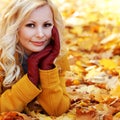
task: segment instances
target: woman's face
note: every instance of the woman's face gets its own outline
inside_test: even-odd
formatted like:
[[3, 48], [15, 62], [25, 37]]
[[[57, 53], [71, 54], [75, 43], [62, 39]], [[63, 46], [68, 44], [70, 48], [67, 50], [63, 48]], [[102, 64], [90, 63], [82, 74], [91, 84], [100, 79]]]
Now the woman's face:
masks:
[[24, 21], [22, 25], [20, 26], [18, 34], [19, 34], [20, 43], [23, 47], [25, 51], [28, 55], [32, 53], [33, 52], [38, 52], [42, 50], [49, 44], [52, 33], [51, 33], [53, 26], [54, 22], [53, 24], [53, 15], [51, 10], [49, 6], [47, 5], [39, 7], [32, 12], [28, 19]]

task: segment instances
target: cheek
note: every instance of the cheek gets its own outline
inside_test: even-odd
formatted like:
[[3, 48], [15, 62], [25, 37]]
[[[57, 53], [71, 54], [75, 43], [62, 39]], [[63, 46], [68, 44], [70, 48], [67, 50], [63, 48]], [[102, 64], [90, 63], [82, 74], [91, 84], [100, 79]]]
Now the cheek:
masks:
[[31, 34], [30, 32], [24, 29], [23, 29], [21, 30], [20, 30], [18, 34], [19, 34], [19, 38], [22, 39], [26, 39], [30, 38]]
[[48, 30], [45, 32], [47, 39], [50, 39], [52, 36], [52, 30], [50, 30], [52, 29]]
[[50, 39], [52, 35], [51, 33], [47, 35], [47, 38]]

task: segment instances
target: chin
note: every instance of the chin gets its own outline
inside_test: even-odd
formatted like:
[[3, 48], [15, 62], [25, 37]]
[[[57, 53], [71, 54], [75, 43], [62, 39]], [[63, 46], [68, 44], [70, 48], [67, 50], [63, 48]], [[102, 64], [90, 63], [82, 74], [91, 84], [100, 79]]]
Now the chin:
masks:
[[38, 52], [42, 51], [45, 47], [41, 47], [41, 48], [34, 50], [34, 52]]

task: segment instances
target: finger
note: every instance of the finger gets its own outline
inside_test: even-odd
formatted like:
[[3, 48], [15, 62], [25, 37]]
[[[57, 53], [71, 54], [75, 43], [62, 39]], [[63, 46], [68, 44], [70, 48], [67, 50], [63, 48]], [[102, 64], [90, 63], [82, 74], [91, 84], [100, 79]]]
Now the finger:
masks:
[[40, 59], [41, 59], [47, 55], [49, 54], [52, 49], [52, 46], [48, 45], [46, 48], [39, 52], [34, 53], [29, 57], [28, 61], [32, 61], [33, 62], [38, 63]]
[[38, 61], [44, 57], [49, 54], [52, 48], [51, 46], [47, 46], [44, 50], [40, 51], [37, 56]]

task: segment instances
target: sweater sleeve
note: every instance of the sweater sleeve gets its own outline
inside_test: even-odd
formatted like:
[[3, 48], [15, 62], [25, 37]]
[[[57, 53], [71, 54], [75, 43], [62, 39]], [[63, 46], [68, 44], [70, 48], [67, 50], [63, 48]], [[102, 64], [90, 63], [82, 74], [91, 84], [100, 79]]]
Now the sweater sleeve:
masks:
[[27, 75], [24, 75], [17, 83], [13, 85], [11, 89], [9, 89], [2, 93], [2, 95], [0, 97], [0, 112], [13, 111], [17, 111], [21, 112], [23, 110], [27, 103], [28, 103], [37, 96], [40, 92], [40, 91], [37, 87], [33, 85], [31, 81], [28, 79]]
[[[53, 115], [58, 116], [62, 114], [68, 110], [70, 106], [70, 100], [69, 96], [66, 91], [65, 82], [65, 80], [63, 76], [63, 71], [68, 69], [66, 68], [68, 67], [63, 67], [62, 70], [62, 74], [59, 74], [58, 68], [56, 66], [56, 68], [49, 70], [40, 70], [40, 79], [42, 92], [40, 94], [38, 98], [38, 101], [46, 112], [50, 115]], [[64, 60], [64, 65], [62, 66], [65, 66], [66, 62]]]

